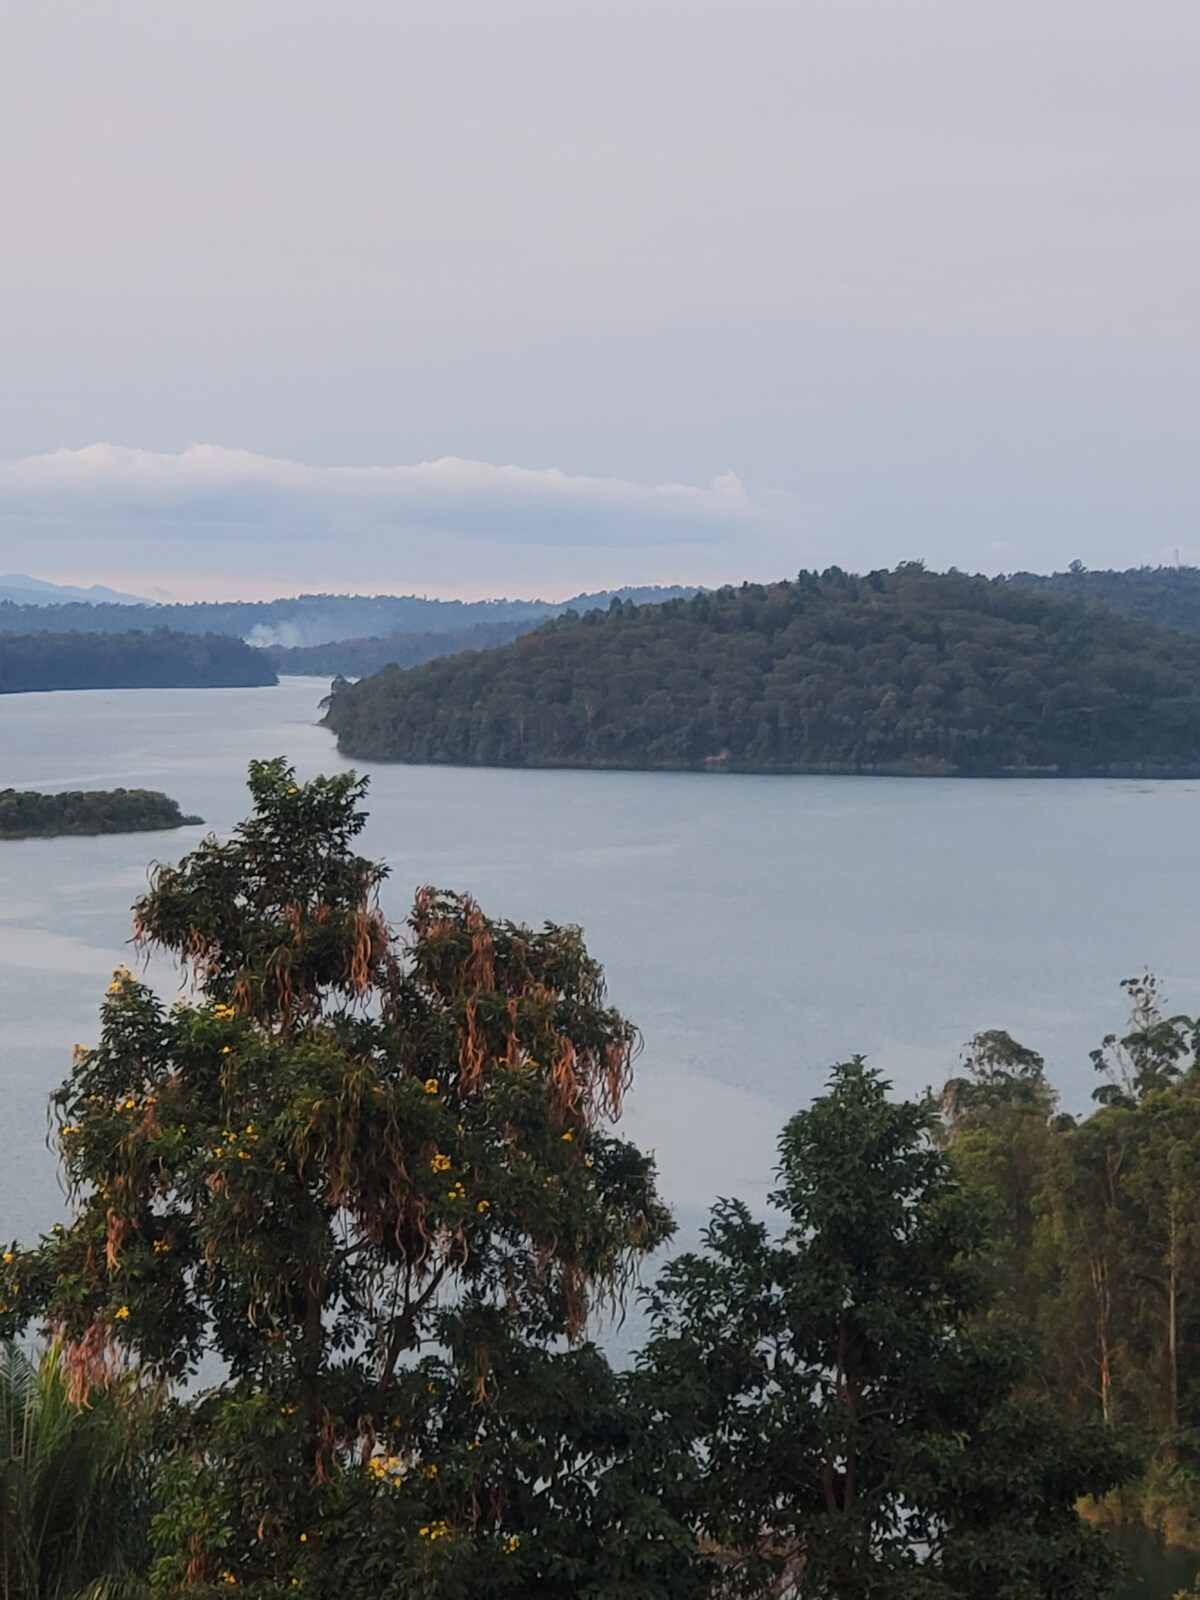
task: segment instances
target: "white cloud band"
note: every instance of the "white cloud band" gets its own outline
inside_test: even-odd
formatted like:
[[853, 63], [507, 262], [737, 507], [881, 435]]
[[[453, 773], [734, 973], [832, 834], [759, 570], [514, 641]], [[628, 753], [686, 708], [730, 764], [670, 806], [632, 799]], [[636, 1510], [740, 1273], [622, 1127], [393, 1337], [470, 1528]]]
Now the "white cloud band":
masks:
[[447, 457], [417, 464], [386, 467], [317, 467], [212, 445], [194, 445], [176, 454], [97, 444], [75, 450], [64, 449], [0, 465], [0, 519], [29, 525], [31, 518], [70, 526], [154, 523], [202, 528], [209, 536], [277, 538], [284, 527], [292, 537], [321, 537], [356, 526], [444, 533], [467, 539], [499, 539], [520, 544], [640, 546], [648, 537], [656, 543], [707, 543], [761, 522], [762, 513], [732, 472], [701, 486], [671, 483], [645, 486], [619, 479], [571, 475], [554, 468], [534, 469]]

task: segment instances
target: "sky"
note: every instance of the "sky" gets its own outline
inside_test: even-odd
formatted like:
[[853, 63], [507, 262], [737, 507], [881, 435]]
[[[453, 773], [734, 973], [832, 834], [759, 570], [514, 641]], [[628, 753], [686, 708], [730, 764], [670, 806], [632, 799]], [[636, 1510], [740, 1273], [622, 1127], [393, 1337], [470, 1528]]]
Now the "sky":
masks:
[[1200, 353], [1200, 9], [1193, 0], [904, 0], [171, 0], [62, 0], [7, 8], [0, 64], [0, 570], [168, 597], [265, 596], [307, 589], [560, 596], [624, 583], [762, 580], [833, 562], [858, 571], [907, 559], [988, 572], [1200, 559], [1197, 357]]

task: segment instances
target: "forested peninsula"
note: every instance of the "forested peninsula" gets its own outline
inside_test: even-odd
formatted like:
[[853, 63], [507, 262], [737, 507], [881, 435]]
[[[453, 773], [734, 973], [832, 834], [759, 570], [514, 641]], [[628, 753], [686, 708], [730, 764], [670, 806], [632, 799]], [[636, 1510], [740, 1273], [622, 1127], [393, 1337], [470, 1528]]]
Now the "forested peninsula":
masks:
[[392, 666], [356, 684], [336, 683], [326, 719], [345, 755], [425, 763], [913, 775], [1194, 775], [1200, 772], [1200, 640], [1076, 603], [1046, 598], [1003, 580], [928, 572], [917, 562], [859, 577], [834, 568], [771, 585], [745, 585], [647, 607], [614, 602], [607, 612], [570, 613], [499, 649], [444, 658], [406, 671]]
[[240, 639], [214, 634], [190, 635], [160, 629], [119, 634], [38, 633], [0, 635], [0, 693], [59, 690], [200, 687], [241, 687], [271, 685], [279, 681], [270, 662]]
[[142, 789], [118, 789], [110, 791], [69, 791], [51, 794], [11, 789], [0, 790], [0, 839], [17, 839], [71, 835], [96, 835], [164, 830], [199, 824], [202, 818], [182, 814], [176, 801], [159, 792]]

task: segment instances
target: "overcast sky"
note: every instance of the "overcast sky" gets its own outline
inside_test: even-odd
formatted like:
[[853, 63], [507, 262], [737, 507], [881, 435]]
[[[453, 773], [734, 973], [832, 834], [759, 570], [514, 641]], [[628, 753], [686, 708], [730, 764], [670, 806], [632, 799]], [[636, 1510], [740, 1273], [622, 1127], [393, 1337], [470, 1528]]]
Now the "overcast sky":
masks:
[[0, 52], [0, 570], [188, 597], [335, 589], [556, 595], [618, 583], [770, 578], [810, 564], [864, 568], [912, 557], [988, 571], [1200, 558], [1197, 358], [1200, 353], [1200, 5], [1192, 0], [630, 0], [59, 0], [6, 7]]

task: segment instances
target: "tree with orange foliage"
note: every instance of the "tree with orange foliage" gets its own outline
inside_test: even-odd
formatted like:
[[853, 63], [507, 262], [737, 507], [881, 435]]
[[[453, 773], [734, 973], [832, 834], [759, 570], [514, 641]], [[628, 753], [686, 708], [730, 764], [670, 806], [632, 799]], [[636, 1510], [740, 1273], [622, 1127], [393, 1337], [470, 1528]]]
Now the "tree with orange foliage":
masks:
[[579, 1561], [593, 1548], [615, 1562], [612, 1516], [637, 1529], [639, 1550], [674, 1537], [645, 1504], [603, 1508], [606, 1471], [628, 1444], [619, 1380], [584, 1336], [592, 1308], [618, 1299], [638, 1260], [670, 1233], [650, 1159], [605, 1129], [619, 1114], [638, 1035], [606, 1001], [602, 974], [575, 927], [528, 928], [490, 919], [466, 896], [421, 890], [402, 939], [378, 907], [386, 869], [355, 853], [366, 783], [350, 773], [302, 784], [281, 760], [251, 766], [252, 815], [225, 843], [211, 837], [177, 866], [159, 868], [135, 912], [136, 947], [175, 958], [187, 983], [173, 1007], [123, 968], [109, 987], [98, 1045], [81, 1051], [55, 1102], [64, 1166], [78, 1208], [73, 1223], [5, 1264], [6, 1279], [23, 1285], [9, 1327], [40, 1313], [56, 1332], [79, 1395], [129, 1363], [174, 1385], [155, 1538], [161, 1592], [247, 1590], [256, 1595], [573, 1594]]

